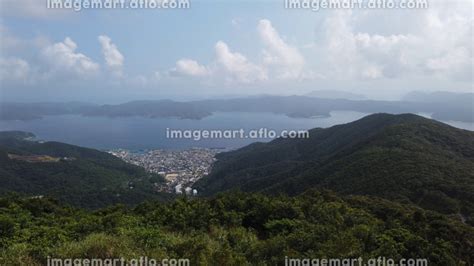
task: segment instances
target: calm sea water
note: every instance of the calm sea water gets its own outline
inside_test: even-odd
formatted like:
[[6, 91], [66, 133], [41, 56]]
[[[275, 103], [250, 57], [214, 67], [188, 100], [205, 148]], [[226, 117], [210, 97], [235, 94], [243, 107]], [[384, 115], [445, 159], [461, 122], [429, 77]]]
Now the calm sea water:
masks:
[[[338, 124], [347, 123], [366, 116], [366, 113], [347, 111], [334, 111], [329, 118], [290, 118], [286, 116], [269, 113], [244, 113], [240, 112], [230, 113], [218, 113], [200, 120], [175, 119], [171, 118], [150, 118], [134, 117], [118, 118], [96, 117], [85, 117], [78, 115], [47, 116], [40, 120], [24, 121], [0, 121], [0, 130], [20, 130], [35, 133], [39, 139], [58, 141], [92, 148], [105, 149], [123, 148], [128, 149], [150, 149], [157, 148], [178, 149], [194, 147], [225, 148], [238, 148], [257, 141], [266, 141], [270, 139], [203, 139], [199, 141], [184, 139], [170, 139], [165, 137], [167, 128], [171, 129], [194, 130], [236, 130], [240, 129], [249, 130], [264, 128], [278, 132], [285, 130], [302, 130], [320, 127], [328, 127]], [[460, 127], [472, 126], [472, 124], [463, 125], [456, 124]]]

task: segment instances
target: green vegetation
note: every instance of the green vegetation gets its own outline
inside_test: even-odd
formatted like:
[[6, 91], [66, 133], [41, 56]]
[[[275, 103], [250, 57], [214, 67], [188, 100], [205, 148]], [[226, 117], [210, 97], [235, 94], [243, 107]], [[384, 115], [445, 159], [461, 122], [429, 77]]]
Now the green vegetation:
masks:
[[[165, 201], [142, 201], [170, 197], [153, 191], [153, 183], [162, 182], [161, 177], [148, 174], [141, 168], [130, 165], [107, 153], [56, 142], [37, 143], [31, 133], [11, 132], [0, 133], [0, 177], [2, 182], [0, 202], [0, 265], [44, 265], [48, 256], [58, 258], [137, 258], [143, 256], [156, 259], [171, 258], [188, 258], [192, 265], [283, 265], [287, 256], [293, 258], [371, 258], [384, 257], [396, 260], [403, 258], [427, 258], [431, 265], [473, 265], [474, 259], [474, 133], [458, 129], [414, 115], [393, 115], [377, 114], [355, 122], [326, 129], [313, 129], [308, 140], [279, 139], [267, 144], [257, 143], [235, 151], [221, 154], [211, 174], [198, 183], [199, 189], [208, 194], [209, 198], [181, 198]], [[60, 159], [55, 163], [35, 160], [39, 155]], [[228, 190], [241, 190], [246, 192], [219, 192]], [[13, 191], [24, 194], [9, 194]]]
[[[171, 198], [166, 194], [153, 192], [153, 182], [164, 182], [160, 176], [147, 173], [141, 168], [126, 163], [110, 154], [96, 150], [55, 142], [47, 142], [43, 143], [27, 140], [34, 137], [32, 133], [18, 132], [0, 132], [0, 175], [1, 181], [0, 194], [5, 194], [9, 192], [17, 192], [35, 196], [52, 196], [73, 205], [89, 208], [97, 208], [117, 203], [136, 204], [146, 199]], [[54, 158], [62, 158], [58, 162], [52, 163], [33, 162], [25, 160], [18, 160], [22, 155], [26, 158], [38, 156], [50, 156]]]
[[209, 199], [194, 199], [180, 198], [168, 203], [152, 202], [143, 203], [132, 209], [121, 206], [110, 207], [92, 212], [63, 206], [50, 199], [7, 197], [0, 200], [0, 265], [17, 265], [21, 263], [32, 265], [45, 263], [47, 256], [63, 258], [133, 258], [141, 256], [158, 259], [167, 258], [189, 258], [192, 265], [283, 265], [285, 256], [293, 257], [332, 258], [375, 258], [382, 256], [395, 259], [406, 258], [428, 258], [431, 265], [471, 265], [474, 261], [474, 229], [440, 214], [411, 206], [394, 203], [386, 200], [360, 196], [342, 198], [331, 192], [309, 191], [297, 197], [279, 196], [266, 196], [259, 194], [222, 194]]
[[236, 151], [220, 154], [211, 174], [197, 183], [199, 190], [209, 195], [222, 191], [239, 189], [243, 191], [252, 192], [284, 193], [290, 195], [296, 195], [312, 187], [328, 189], [345, 194], [371, 195], [407, 203], [413, 203], [427, 209], [465, 219], [467, 223], [474, 224], [474, 132], [457, 129], [436, 121], [409, 114], [401, 115], [375, 114], [348, 124], [335, 126], [327, 129], [311, 129], [309, 139], [278, 139], [266, 144], [259, 143], [248, 146]]

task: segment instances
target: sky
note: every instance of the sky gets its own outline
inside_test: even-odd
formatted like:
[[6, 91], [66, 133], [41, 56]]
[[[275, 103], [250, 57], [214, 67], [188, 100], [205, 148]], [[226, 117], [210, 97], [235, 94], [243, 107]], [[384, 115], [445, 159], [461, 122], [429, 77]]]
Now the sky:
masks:
[[46, 0], [0, 0], [0, 101], [83, 101], [99, 103], [114, 103], [142, 99], [170, 99], [183, 100], [265, 94], [286, 95], [300, 95], [315, 90], [341, 90], [364, 94], [373, 99], [397, 99], [411, 91], [436, 91], [473, 92], [473, 8], [471, 0], [429, 0], [429, 9], [337, 9], [313, 11], [306, 9], [285, 9], [284, 0], [234, 1], [190, 0], [190, 9], [118, 9], [112, 10], [100, 9], [79, 11], [46, 9]]

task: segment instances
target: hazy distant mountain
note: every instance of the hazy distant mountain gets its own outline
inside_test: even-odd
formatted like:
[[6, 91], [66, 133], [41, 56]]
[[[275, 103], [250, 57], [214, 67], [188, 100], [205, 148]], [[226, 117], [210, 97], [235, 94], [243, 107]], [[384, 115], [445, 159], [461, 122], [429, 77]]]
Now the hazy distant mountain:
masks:
[[452, 103], [463, 103], [467, 102], [472, 104], [474, 101], [474, 93], [463, 93], [445, 92], [441, 91], [437, 92], [426, 92], [414, 91], [405, 95], [402, 99], [404, 101], [424, 102], [439, 103], [449, 102]]
[[424, 92], [419, 92], [415, 91], [407, 94], [403, 97], [403, 101], [410, 102], [416, 102], [431, 107], [426, 109], [433, 113], [433, 118], [443, 120], [455, 120], [469, 122], [474, 122], [474, 93], [464, 93], [442, 92], [434, 92], [430, 93]]
[[445, 101], [441, 103], [433, 101], [386, 101], [364, 100], [331, 99], [303, 96], [260, 96], [256, 97], [204, 100], [184, 102], [165, 100], [155, 101], [151, 100], [137, 101], [114, 105], [94, 105], [63, 103], [47, 103], [41, 104], [33, 103], [29, 104], [5, 103], [0, 103], [0, 119], [7, 120], [15, 119], [19, 120], [36, 119], [46, 115], [71, 114], [78, 114], [90, 116], [124, 117], [128, 116], [155, 117], [168, 117], [184, 119], [201, 119], [211, 115], [215, 112], [267, 112], [286, 115], [290, 117], [300, 117], [305, 118], [317, 116], [329, 116], [331, 111], [355, 111], [367, 113], [377, 113], [381, 112], [394, 114], [407, 113], [431, 113], [433, 118], [441, 120], [452, 120], [468, 122], [474, 122], [472, 99], [468, 98], [462, 99], [445, 97]]
[[344, 91], [332, 90], [316, 90], [308, 93], [303, 96], [320, 98], [329, 99], [337, 99], [358, 100], [365, 100], [368, 98], [367, 97], [361, 94], [357, 94], [349, 92]]
[[196, 105], [191, 102], [179, 102], [168, 100], [160, 100], [158, 101], [134, 101], [116, 105], [104, 105], [91, 108], [85, 112], [83, 112], [84, 115], [95, 116], [121, 117], [128, 116], [139, 116], [152, 118], [157, 117], [170, 117], [190, 119], [200, 119], [213, 114], [205, 108]]
[[117, 158], [107, 153], [92, 149], [85, 148], [57, 142], [39, 142], [30, 140], [35, 136], [31, 133], [17, 132], [0, 132], [0, 194], [11, 192], [17, 192], [35, 196], [42, 195], [55, 197], [73, 205], [92, 208], [101, 207], [116, 203], [135, 204], [147, 199], [160, 198], [164, 196], [152, 190], [154, 182], [163, 182], [162, 177], [146, 173], [144, 169], [128, 164]]
[[85, 112], [90, 109], [95, 107], [96, 105], [88, 103], [78, 102], [66, 102], [62, 103], [56, 102], [23, 103], [10, 102], [0, 102], [0, 120], [27, 120], [38, 119], [46, 115], [54, 115], [75, 114], [79, 114]]
[[474, 224], [474, 132], [457, 129], [439, 122], [408, 114], [400, 115], [375, 114], [354, 122], [325, 129], [311, 129], [309, 139], [277, 139], [269, 143], [256, 143], [235, 151], [220, 154], [211, 174], [196, 184], [203, 193], [210, 194], [228, 190], [259, 191], [275, 193], [283, 192], [292, 195], [299, 194], [312, 187], [331, 189], [340, 193], [378, 196], [417, 204], [425, 208], [451, 214], [461, 213]]
[[474, 121], [471, 104], [467, 102], [459, 102], [455, 104], [450, 104], [440, 105], [436, 103], [426, 102], [396, 101], [357, 100], [335, 99], [326, 99], [303, 96], [262, 96], [255, 97], [227, 99], [204, 100], [187, 102], [163, 101], [138, 101], [115, 105], [106, 105], [92, 108], [83, 114], [99, 116], [109, 116], [113, 117], [122, 116], [167, 117], [174, 117], [188, 119], [200, 119], [210, 115], [215, 112], [268, 112], [286, 115], [290, 117], [301, 117], [305, 118], [317, 116], [329, 116], [331, 111], [336, 111], [340, 110], [373, 113], [383, 112], [395, 114], [429, 112], [437, 119], [454, 120], [469, 122]]

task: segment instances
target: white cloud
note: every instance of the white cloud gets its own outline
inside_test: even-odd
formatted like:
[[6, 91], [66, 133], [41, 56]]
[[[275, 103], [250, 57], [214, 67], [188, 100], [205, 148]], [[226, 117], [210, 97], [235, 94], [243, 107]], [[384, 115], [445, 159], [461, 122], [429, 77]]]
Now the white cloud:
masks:
[[224, 41], [218, 41], [215, 45], [215, 58], [213, 62], [207, 66], [199, 64], [197, 61], [190, 59], [182, 59], [176, 62], [176, 66], [169, 71], [168, 73], [174, 76], [181, 76], [206, 78], [206, 82], [216, 83], [223, 82], [230, 84], [247, 84], [259, 82], [267, 80], [268, 78], [266, 71], [263, 67], [250, 61], [243, 55], [237, 52], [232, 51]]
[[420, 47], [426, 56], [422, 65], [426, 68], [427, 72], [441, 77], [450, 78], [457, 80], [472, 81], [473, 77], [473, 66], [474, 62], [473, 51], [473, 27], [474, 21], [472, 13], [472, 2], [470, 3], [471, 9], [461, 2], [456, 3], [458, 4], [439, 7], [431, 10], [424, 15], [423, 20], [427, 26], [425, 32], [423, 32], [423, 42]]
[[437, 74], [445, 74], [450, 76], [455, 79], [459, 79], [463, 80], [470, 79], [472, 80], [473, 70], [473, 58], [472, 51], [470, 51], [464, 47], [459, 47], [445, 54], [435, 58], [428, 59], [426, 66], [428, 70], [433, 72]]
[[373, 35], [366, 33], [355, 33], [352, 27], [354, 23], [351, 11], [334, 11], [326, 20], [324, 24], [325, 30], [325, 41], [322, 46], [330, 64], [330, 72], [334, 73], [337, 77], [349, 79], [372, 79], [381, 78], [387, 76], [394, 76], [398, 74], [396, 70], [403, 62], [403, 56], [401, 56], [399, 46], [403, 43], [409, 41], [410, 37], [402, 35], [383, 36], [381, 35]]
[[245, 56], [240, 53], [231, 50], [227, 44], [222, 41], [218, 41], [215, 46], [215, 57], [214, 62], [207, 66], [201, 65], [197, 61], [189, 59], [182, 59], [176, 62], [176, 66], [169, 71], [170, 74], [178, 76], [207, 77], [215, 81], [223, 80], [228, 83], [238, 83], [242, 84], [259, 83], [275, 80], [291, 80], [295, 79], [302, 80], [308, 80], [321, 77], [321, 75], [311, 70], [305, 68], [305, 61], [298, 49], [287, 44], [273, 26], [269, 20], [264, 19], [259, 21], [257, 27], [257, 31], [264, 46], [262, 51], [263, 57], [261, 62], [254, 63]]
[[[318, 47], [330, 66], [329, 73], [333, 73], [333, 78], [362, 79], [419, 77], [434, 74], [440, 77], [460, 79], [468, 79], [472, 74], [472, 15], [463, 16], [462, 13], [433, 7], [425, 11], [419, 11], [418, 16], [410, 18], [410, 24], [415, 25], [410, 29], [410, 33], [384, 34], [378, 34], [356, 31], [357, 22], [352, 11], [334, 11], [326, 19], [324, 25], [325, 34], [324, 39]], [[403, 20], [403, 15], [396, 19]]]
[[108, 36], [104, 35], [102, 35], [98, 37], [98, 39], [102, 48], [102, 53], [105, 59], [106, 63], [108, 67], [112, 72], [113, 73], [118, 76], [122, 76], [123, 73], [124, 57], [118, 49], [117, 47]]
[[30, 71], [30, 67], [29, 63], [22, 59], [18, 58], [9, 58], [5, 59], [0, 57], [0, 81], [13, 81], [17, 82], [24, 83], [28, 82], [29, 78]]
[[[48, 35], [33, 39], [22, 39], [9, 33], [0, 23], [0, 44], [3, 57], [1, 61], [1, 79], [31, 80], [52, 84], [49, 78], [62, 78], [82, 86], [81, 80], [94, 76], [102, 83], [116, 82], [117, 86], [126, 86], [132, 81], [154, 88], [157, 83], [178, 87], [181, 81], [176, 78], [168, 79], [169, 75], [181, 77], [183, 81], [200, 82], [202, 87], [210, 85], [220, 88], [224, 82], [232, 87], [244, 88], [241, 84], [249, 84], [245, 88], [286, 88], [288, 84], [297, 85], [292, 87], [308, 88], [317, 85], [337, 86], [364, 87], [394, 84], [392, 88], [409, 86], [427, 88], [436, 86], [449, 88], [453, 81], [472, 82], [473, 72], [473, 14], [466, 3], [472, 6], [471, 1], [456, 1], [457, 5], [447, 2], [442, 5], [430, 3], [430, 8], [425, 10], [373, 10], [367, 11], [329, 10], [320, 14], [322, 23], [313, 31], [308, 28], [307, 35], [315, 34], [316, 40], [307, 46], [310, 38], [303, 37], [304, 42], [290, 41], [283, 35], [292, 33], [279, 31], [271, 21], [263, 19], [248, 29], [248, 21], [238, 18], [229, 21], [227, 27], [237, 29], [229, 33], [229, 38], [247, 34], [244, 39], [256, 37], [254, 43], [245, 42], [245, 48], [260, 56], [253, 57], [243, 53], [231, 43], [217, 42], [214, 47], [214, 57], [203, 61], [177, 56], [178, 61], [168, 69], [161, 69], [157, 74], [135, 73], [120, 79], [108, 79], [108, 75], [100, 76], [102, 67], [111, 73], [123, 76], [124, 56], [110, 38], [105, 35], [98, 36], [104, 59], [102, 66], [86, 55], [80, 52], [76, 44], [69, 38], [57, 43], [51, 43]], [[24, 0], [32, 5], [19, 5], [17, 1], [3, 0], [1, 6], [14, 5], [10, 11], [16, 15], [39, 18], [49, 16], [42, 11], [36, 11], [33, 7], [39, 5], [37, 0]], [[464, 90], [470, 83], [456, 84], [452, 86]], [[301, 37], [304, 32], [297, 30], [291, 39]], [[17, 36], [35, 36], [23, 32]], [[170, 48], [172, 53], [178, 50]]]
[[182, 59], [178, 61], [177, 60], [175, 68], [170, 71], [174, 75], [182, 76], [203, 77], [208, 75], [211, 73], [208, 67], [199, 64], [197, 61], [189, 59]]
[[50, 74], [64, 74], [73, 75], [77, 77], [86, 78], [97, 75], [100, 69], [100, 66], [90, 58], [83, 54], [76, 52], [77, 46], [68, 36], [63, 42], [56, 43], [43, 48], [42, 53], [42, 57], [49, 66]]
[[257, 28], [260, 37], [265, 47], [263, 52], [264, 56], [264, 64], [276, 72], [275, 74], [277, 78], [290, 79], [299, 78], [301, 75], [305, 64], [305, 60], [301, 54], [296, 48], [289, 45], [282, 39], [276, 29], [272, 25], [270, 21], [266, 19], [263, 19], [259, 21]]
[[[263, 61], [260, 63], [253, 63], [246, 57], [240, 53], [231, 50], [227, 44], [222, 41], [218, 41], [215, 46], [215, 59], [214, 63], [208, 66], [201, 65], [194, 60], [188, 59], [182, 59], [177, 62], [175, 67], [169, 73], [176, 75], [199, 77], [210, 77], [216, 80], [223, 78], [226, 82], [251, 83], [267, 81], [271, 79], [309, 79], [311, 71], [303, 72], [305, 63], [304, 59], [300, 52], [295, 48], [287, 44], [280, 36], [269, 20], [264, 19], [259, 21], [257, 28], [260, 37], [264, 45], [263, 55]], [[233, 19], [233, 24], [237, 23]]]
[[265, 70], [261, 67], [249, 61], [246, 57], [241, 54], [236, 52], [232, 52], [226, 43], [220, 41], [216, 43], [215, 48], [216, 59], [217, 63], [221, 68], [231, 79], [241, 83], [248, 83], [265, 80], [268, 78]]

